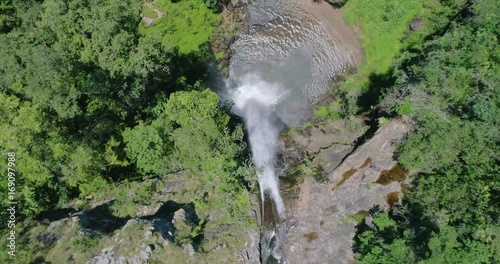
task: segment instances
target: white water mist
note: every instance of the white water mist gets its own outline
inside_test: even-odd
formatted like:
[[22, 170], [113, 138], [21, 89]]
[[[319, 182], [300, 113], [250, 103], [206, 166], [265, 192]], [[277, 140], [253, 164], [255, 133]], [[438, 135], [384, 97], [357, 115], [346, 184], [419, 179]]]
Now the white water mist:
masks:
[[269, 83], [260, 79], [258, 75], [250, 74], [244, 77], [239, 87], [231, 92], [231, 97], [235, 104], [233, 111], [244, 119], [249, 138], [254, 164], [256, 166], [259, 185], [261, 192], [261, 198], [264, 202], [264, 193], [268, 192], [270, 196], [275, 202], [276, 209], [280, 217], [284, 217], [285, 209], [283, 201], [279, 192], [278, 182], [278, 178], [275, 173], [274, 162], [277, 142], [282, 126], [274, 111], [276, 105], [285, 97], [286, 93], [278, 84]]

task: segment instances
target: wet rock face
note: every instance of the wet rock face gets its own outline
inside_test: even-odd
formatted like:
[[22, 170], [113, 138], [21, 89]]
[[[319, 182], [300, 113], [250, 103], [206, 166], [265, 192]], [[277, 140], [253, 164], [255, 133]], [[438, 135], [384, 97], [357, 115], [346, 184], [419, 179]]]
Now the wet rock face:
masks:
[[[392, 144], [395, 140], [401, 139], [410, 127], [399, 120], [393, 120], [377, 130], [373, 137], [357, 148], [351, 154], [352, 146], [346, 145], [333, 145], [325, 148], [307, 143], [306, 147], [311, 151], [319, 151], [313, 155], [313, 160], [321, 160], [325, 181], [319, 181], [310, 175], [306, 177], [300, 188], [299, 198], [288, 207], [289, 215], [293, 220], [294, 224], [290, 231], [289, 237], [284, 246], [284, 251], [290, 263], [351, 263], [355, 260], [352, 250], [352, 240], [355, 234], [357, 223], [369, 215], [370, 210], [376, 206], [386, 208], [399, 202], [398, 194], [401, 190], [402, 182], [407, 180], [400, 175], [402, 171], [398, 166], [393, 158], [394, 148]], [[383, 184], [377, 183], [381, 176], [386, 180]], [[330, 168], [324, 165], [329, 162], [335, 165]], [[328, 137], [327, 133], [321, 137]]]
[[260, 245], [259, 247], [260, 240], [260, 236], [257, 231], [253, 230], [252, 230], [248, 232], [249, 239], [246, 244], [244, 248], [237, 253], [241, 256], [242, 263], [247, 264], [260, 264]]

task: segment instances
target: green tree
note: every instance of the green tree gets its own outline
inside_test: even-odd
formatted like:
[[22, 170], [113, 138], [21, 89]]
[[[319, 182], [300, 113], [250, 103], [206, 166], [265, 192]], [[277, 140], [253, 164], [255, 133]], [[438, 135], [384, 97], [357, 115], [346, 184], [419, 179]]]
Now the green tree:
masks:
[[162, 175], [172, 171], [168, 166], [169, 158], [172, 148], [172, 144], [169, 140], [169, 135], [172, 126], [169, 120], [162, 118], [155, 120], [150, 125], [146, 125], [140, 123], [132, 129], [128, 128], [123, 132], [123, 137], [126, 144], [125, 150], [130, 160], [134, 162], [139, 170], [144, 173], [152, 173], [158, 175]]
[[[428, 41], [420, 53], [405, 52], [396, 63], [395, 78], [398, 83], [387, 92], [382, 104], [393, 111], [402, 112], [405, 104], [411, 105], [412, 110], [410, 114], [415, 122], [415, 128], [399, 146], [398, 162], [415, 173], [414, 185], [405, 197], [402, 207], [392, 210], [389, 216], [393, 220], [396, 232], [388, 233], [380, 232], [376, 218], [374, 226], [359, 234], [358, 239], [362, 243], [359, 249], [361, 262], [382, 263], [401, 250], [399, 239], [415, 254], [415, 260], [424, 263], [495, 263], [500, 261], [498, 246], [500, 242], [498, 231], [500, 227], [498, 210], [500, 186], [498, 161], [499, 145], [499, 76], [498, 37], [499, 6], [493, 0], [472, 1], [459, 13], [442, 34]], [[374, 252], [367, 250], [367, 242], [372, 241], [379, 248]], [[461, 2], [444, 0], [452, 6]]]
[[149, 124], [139, 123], [135, 128], [124, 130], [123, 137], [125, 142], [127, 155], [143, 173], [160, 174], [177, 171], [184, 171], [183, 178], [189, 182], [184, 191], [188, 193], [195, 198], [201, 211], [224, 207], [225, 211], [240, 214], [248, 205], [248, 194], [246, 188], [248, 177], [251, 172], [243, 164], [247, 159], [243, 137], [243, 131], [241, 126], [236, 126], [233, 131], [228, 128], [230, 119], [229, 114], [219, 107], [220, 102], [217, 94], [207, 89], [199, 90], [174, 92], [165, 104], [158, 117]]

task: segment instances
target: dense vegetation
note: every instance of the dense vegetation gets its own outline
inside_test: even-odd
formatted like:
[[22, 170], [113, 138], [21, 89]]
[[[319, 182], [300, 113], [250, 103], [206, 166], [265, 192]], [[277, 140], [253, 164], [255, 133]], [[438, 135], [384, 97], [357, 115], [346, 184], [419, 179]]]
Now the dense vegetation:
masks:
[[438, 25], [422, 46], [405, 50], [392, 65], [390, 80], [390, 85], [379, 87], [383, 95], [374, 99], [378, 101], [382, 111], [391, 114], [399, 114], [414, 121], [415, 129], [399, 145], [398, 160], [403, 166], [416, 174], [414, 184], [404, 198], [403, 203], [389, 212], [373, 211], [374, 219], [373, 224], [360, 224], [355, 247], [361, 263], [500, 263], [500, 184], [498, 163], [500, 107], [499, 86], [500, 77], [498, 35], [500, 9], [497, 2], [492, 0], [477, 1], [440, 1], [448, 13], [453, 13], [448, 23]]
[[[0, 153], [16, 152], [17, 220], [30, 219], [44, 211], [55, 209], [71, 200], [90, 196], [116, 199], [112, 212], [116, 217], [134, 217], [134, 206], [148, 199], [153, 188], [143, 180], [160, 177], [186, 182], [176, 196], [177, 202], [194, 204], [201, 221], [196, 228], [187, 227], [178, 245], [193, 239], [204, 229], [225, 237], [231, 232], [227, 225], [239, 227], [248, 224], [249, 192], [253, 182], [241, 125], [227, 110], [206, 83], [208, 61], [214, 59], [208, 44], [220, 21], [217, 1], [189, 0], [158, 0], [153, 4], [138, 0], [0, 1]], [[387, 212], [372, 210], [373, 224], [360, 224], [354, 248], [361, 263], [500, 263], [500, 185], [498, 164], [500, 107], [499, 90], [499, 7], [495, 0], [348, 1], [345, 7], [346, 21], [358, 28], [366, 55], [366, 63], [342, 85], [337, 101], [322, 109], [322, 116], [333, 118], [347, 117], [374, 108], [385, 117], [399, 115], [415, 124], [415, 128], [398, 147], [397, 160], [414, 174], [414, 183], [400, 205]], [[92, 248], [99, 244], [97, 236], [78, 238], [71, 243], [76, 250]], [[42, 246], [23, 244], [30, 252], [20, 252], [19, 263], [29, 263]], [[0, 190], [3, 202], [7, 197], [7, 177], [0, 177]], [[412, 32], [408, 26], [415, 17], [425, 26]], [[7, 219], [6, 201], [0, 204], [0, 219]], [[217, 219], [207, 217], [213, 211], [223, 214]], [[151, 25], [142, 21], [141, 15], [152, 19]], [[7, 163], [7, 156], [3, 156], [2, 169]], [[6, 221], [1, 221], [0, 226], [5, 231]], [[196, 250], [211, 250], [202, 246]]]
[[[152, 9], [160, 11], [164, 17], [155, 21], [152, 25], [148, 26], [141, 24], [139, 31], [146, 35], [157, 35], [162, 36], [163, 42], [167, 45], [173, 45], [178, 47], [180, 52], [185, 54], [190, 52], [197, 51], [202, 47], [208, 43], [214, 31], [213, 25], [217, 23], [220, 17], [207, 7], [205, 1], [181, 1], [157, 0], [149, 5], [144, 5], [143, 14], [151, 13]], [[158, 18], [158, 13], [153, 13], [147, 16], [153, 18]]]
[[[365, 53], [364, 63], [356, 69], [356, 73], [347, 77], [346, 81], [340, 85], [336, 100], [328, 105], [321, 106], [316, 113], [317, 116], [335, 120], [369, 110], [377, 104], [383, 88], [395, 81], [392, 77], [392, 63], [400, 53], [406, 50], [419, 50], [427, 37], [441, 30], [447, 26], [450, 18], [456, 15], [467, 0], [418, 0], [396, 1], [379, 0], [365, 1], [350, 0], [345, 2], [343, 12], [346, 22], [357, 30], [362, 45]], [[416, 22], [418, 26], [412, 30], [409, 26], [412, 22]]]
[[[212, 11], [217, 4], [200, 0], [156, 1], [161, 12], [173, 12], [148, 26], [141, 20], [141, 13], [152, 15], [142, 0], [11, 1], [0, 0], [0, 91], [0, 153], [16, 152], [18, 220], [34, 217], [41, 212], [56, 208], [72, 199], [88, 196], [101, 197], [115, 189], [118, 184], [166, 175], [190, 182], [184, 191], [190, 194], [178, 202], [194, 202], [198, 213], [203, 219], [208, 211], [223, 208], [227, 213], [220, 223], [211, 223], [206, 226], [222, 224], [245, 224], [249, 202], [248, 188], [251, 172], [241, 126], [220, 103], [219, 97], [206, 86], [207, 62], [212, 59], [209, 42], [219, 16]], [[2, 200], [6, 199], [7, 177], [0, 177]], [[7, 220], [6, 202], [1, 202], [0, 217]], [[117, 196], [117, 205], [129, 200], [124, 195], [122, 201]], [[7, 157], [0, 164], [6, 165]]]

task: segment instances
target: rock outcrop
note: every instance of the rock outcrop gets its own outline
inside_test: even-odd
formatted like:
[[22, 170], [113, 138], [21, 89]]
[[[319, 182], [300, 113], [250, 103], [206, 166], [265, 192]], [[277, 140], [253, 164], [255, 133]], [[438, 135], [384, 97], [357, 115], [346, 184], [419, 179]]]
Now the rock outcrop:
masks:
[[249, 238], [245, 244], [245, 247], [238, 252], [239, 256], [239, 262], [237, 263], [252, 264], [259, 264], [260, 262], [260, 237], [259, 233], [255, 230], [250, 230], [248, 233], [248, 238]]
[[[300, 188], [299, 198], [288, 207], [293, 222], [288, 239], [284, 246], [284, 251], [290, 263], [353, 263], [354, 255], [351, 248], [356, 230], [357, 221], [369, 215], [369, 211], [375, 206], [388, 207], [388, 199], [391, 204], [397, 203], [398, 197], [397, 193], [401, 191], [406, 172], [399, 167], [393, 158], [394, 150], [393, 142], [403, 137], [411, 127], [399, 120], [392, 120], [376, 131], [372, 138], [357, 148], [354, 152], [350, 153], [351, 147], [347, 144], [322, 149], [320, 141], [316, 141], [312, 131], [306, 148], [312, 152], [319, 151], [314, 155], [314, 159], [320, 159], [324, 162], [331, 162], [334, 169], [322, 167], [325, 176], [323, 181], [318, 181], [310, 176], [306, 177]], [[319, 135], [320, 139], [336, 133], [324, 133]]]
[[354, 147], [354, 142], [366, 131], [367, 126], [362, 125], [362, 119], [351, 120], [354, 128], [350, 129], [346, 128], [345, 121], [341, 120], [321, 125], [314, 125], [298, 131], [291, 131], [280, 137], [279, 145], [277, 150], [279, 166], [285, 171], [281, 174], [290, 176], [290, 170], [299, 163], [303, 163], [305, 158], [313, 162], [305, 165], [311, 168], [316, 168], [320, 165], [325, 172], [331, 172]]
[[[143, 263], [164, 263], [167, 258], [169, 263], [240, 263], [257, 264], [260, 260], [258, 227], [247, 226], [239, 228], [226, 224], [205, 229], [204, 225], [209, 225], [222, 215], [212, 214], [203, 223], [199, 218], [193, 203], [180, 203], [167, 199], [172, 191], [177, 187], [186, 185], [184, 181], [171, 181], [167, 175], [162, 179], [154, 179], [144, 184], [157, 186], [156, 192], [150, 197], [150, 201], [138, 203], [132, 217], [120, 217], [113, 214], [113, 207], [120, 206], [113, 197], [98, 201], [94, 201], [81, 211], [68, 208], [33, 221], [22, 232], [30, 235], [30, 239], [36, 243], [43, 245], [39, 249], [40, 261], [55, 263], [120, 264]], [[220, 233], [228, 233], [232, 235], [221, 239]]]
[[332, 5], [337, 8], [341, 8], [347, 1], [348, 0], [325, 0]]
[[410, 26], [409, 26], [412, 31], [417, 31], [423, 28], [424, 27], [424, 23], [423, 19], [419, 18], [415, 18], [410, 22]]

